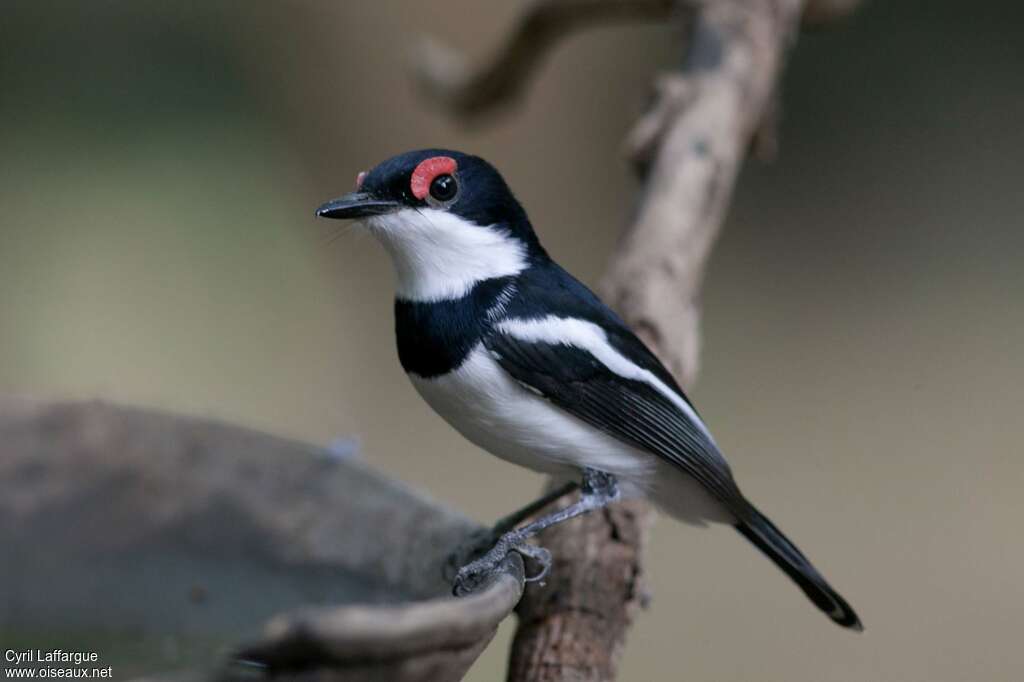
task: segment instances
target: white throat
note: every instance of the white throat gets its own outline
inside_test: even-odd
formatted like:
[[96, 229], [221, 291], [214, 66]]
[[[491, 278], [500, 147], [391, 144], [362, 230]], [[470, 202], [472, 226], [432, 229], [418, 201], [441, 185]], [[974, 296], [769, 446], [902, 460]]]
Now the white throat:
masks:
[[479, 226], [441, 209], [407, 209], [366, 219], [365, 224], [391, 254], [397, 277], [396, 292], [399, 298], [412, 301], [429, 302], [463, 297], [478, 281], [517, 274], [527, 268], [525, 245], [505, 230], [492, 226]]

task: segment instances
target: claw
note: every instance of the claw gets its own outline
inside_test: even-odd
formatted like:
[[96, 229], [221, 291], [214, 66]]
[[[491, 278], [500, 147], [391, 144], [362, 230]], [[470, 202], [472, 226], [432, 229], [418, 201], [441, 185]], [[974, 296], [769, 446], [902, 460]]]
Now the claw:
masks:
[[539, 572], [533, 576], [529, 576], [524, 579], [525, 582], [540, 582], [549, 574], [553, 563], [551, 552], [545, 548], [532, 545], [525, 545], [525, 544], [515, 549], [521, 554], [539, 564], [540, 568]]

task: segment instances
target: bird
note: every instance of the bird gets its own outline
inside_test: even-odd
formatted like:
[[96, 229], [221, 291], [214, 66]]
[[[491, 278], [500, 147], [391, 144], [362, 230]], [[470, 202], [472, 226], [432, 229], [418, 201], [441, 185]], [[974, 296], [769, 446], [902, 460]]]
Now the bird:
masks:
[[[484, 554], [460, 567], [454, 581], [456, 595], [472, 591], [514, 550], [542, 565], [540, 578], [551, 568], [550, 552], [529, 542], [540, 530], [627, 497], [644, 496], [668, 516], [693, 525], [729, 524], [771, 560], [837, 625], [859, 631], [864, 627], [850, 604], [831, 586], [801, 551], [741, 493], [730, 467], [706, 424], [672, 375], [617, 314], [547, 254], [524, 209], [495, 167], [478, 156], [446, 149], [424, 149], [398, 154], [357, 175], [355, 191], [319, 206], [316, 216], [356, 221], [381, 243], [392, 259], [396, 279], [394, 309], [398, 358], [413, 386], [430, 407], [473, 444], [506, 461], [556, 477], [564, 485], [500, 525]], [[514, 526], [547, 501], [580, 486], [578, 502], [518, 528]]]

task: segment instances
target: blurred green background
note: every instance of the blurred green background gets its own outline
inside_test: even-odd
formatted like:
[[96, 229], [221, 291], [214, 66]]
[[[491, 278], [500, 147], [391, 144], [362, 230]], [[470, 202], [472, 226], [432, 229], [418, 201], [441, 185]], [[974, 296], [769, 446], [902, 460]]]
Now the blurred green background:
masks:
[[[355, 436], [371, 464], [484, 521], [496, 518], [535, 495], [542, 479], [478, 452], [433, 415], [413, 392], [396, 361], [392, 338], [390, 265], [373, 240], [311, 217], [318, 203], [350, 189], [356, 172], [407, 148], [451, 145], [495, 161], [526, 206], [550, 252], [587, 282], [596, 282], [635, 199], [636, 185], [618, 151], [655, 74], [679, 62], [679, 35], [668, 25], [602, 27], [560, 44], [525, 99], [489, 125], [465, 130], [425, 104], [410, 80], [411, 45], [428, 33], [480, 57], [490, 52], [526, 3], [430, 2], [163, 3], [98, 1], [65, 3], [3, 2], [0, 43], [0, 392], [45, 397], [98, 397], [220, 418], [315, 442]], [[780, 157], [771, 165], [747, 164], [705, 287], [703, 371], [693, 394], [749, 495], [791, 535], [860, 611], [868, 630], [860, 637], [830, 626], [777, 571], [728, 530], [701, 531], [660, 520], [648, 555], [653, 602], [632, 633], [623, 661], [622, 680], [1020, 680], [1024, 675], [1020, 640], [1024, 627], [1024, 462], [1021, 434], [1024, 328], [1024, 191], [1024, 44], [1019, 35], [1024, 13], [1018, 4], [948, 2], [870, 2], [850, 22], [801, 37], [784, 80]], [[507, 622], [469, 679], [500, 679], [512, 626]]]

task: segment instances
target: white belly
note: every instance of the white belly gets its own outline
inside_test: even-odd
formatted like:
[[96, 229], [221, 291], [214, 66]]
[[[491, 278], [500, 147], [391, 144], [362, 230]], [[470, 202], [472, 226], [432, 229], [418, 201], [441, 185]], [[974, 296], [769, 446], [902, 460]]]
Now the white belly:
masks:
[[647, 495], [672, 516], [695, 524], [707, 520], [730, 521], [728, 513], [691, 478], [655, 455], [632, 447], [606, 434], [562, 410], [516, 382], [499, 366], [482, 345], [477, 345], [458, 369], [444, 376], [426, 379], [410, 374], [413, 385], [432, 408], [470, 441], [500, 458], [534, 470], [562, 477], [576, 478], [580, 469], [588, 466], [617, 476], [624, 495]]

